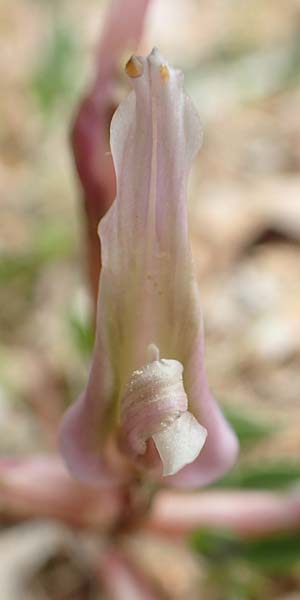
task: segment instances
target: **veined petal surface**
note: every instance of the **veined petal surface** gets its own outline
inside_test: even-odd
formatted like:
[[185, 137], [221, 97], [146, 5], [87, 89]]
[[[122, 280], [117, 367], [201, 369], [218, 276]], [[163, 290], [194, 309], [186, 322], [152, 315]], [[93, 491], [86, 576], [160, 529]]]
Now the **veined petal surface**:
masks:
[[[102, 270], [100, 282], [96, 341], [90, 378], [85, 393], [77, 406], [73, 407], [71, 421], [84, 440], [85, 457], [82, 464], [91, 462], [95, 468], [90, 471], [95, 474], [103, 432], [109, 430], [109, 423], [120, 424], [124, 391], [133, 373], [143, 369], [149, 362], [148, 350], [154, 344], [159, 350], [160, 356], [168, 361], [177, 360], [183, 367], [183, 383], [192, 419], [187, 420], [192, 427], [194, 417], [208, 433], [204, 448], [196, 459], [167, 480], [176, 485], [198, 486], [208, 483], [219, 476], [231, 466], [237, 454], [237, 440], [209, 391], [204, 370], [203, 345], [203, 331], [198, 287], [193, 268], [188, 235], [186, 195], [187, 177], [192, 162], [201, 145], [202, 135], [198, 114], [184, 91], [182, 74], [169, 66], [156, 49], [147, 58], [133, 56], [126, 69], [134, 89], [116, 111], [111, 124], [111, 147], [117, 179], [117, 195], [115, 201], [101, 222], [99, 230], [102, 250]], [[161, 405], [151, 401], [152, 412], [149, 416], [152, 428], [156, 410], [158, 424], [161, 417]], [[173, 430], [182, 431], [184, 438], [186, 429], [173, 426]], [[178, 409], [174, 398], [173, 414]], [[179, 413], [184, 414], [185, 409], [179, 408]]]

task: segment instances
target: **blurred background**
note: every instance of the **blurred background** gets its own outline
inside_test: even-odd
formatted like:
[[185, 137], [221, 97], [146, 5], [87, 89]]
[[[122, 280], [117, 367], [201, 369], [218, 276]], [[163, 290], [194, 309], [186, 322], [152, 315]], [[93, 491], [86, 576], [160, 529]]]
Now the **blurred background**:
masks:
[[[184, 71], [187, 90], [201, 114], [204, 131], [204, 145], [194, 165], [189, 188], [190, 227], [193, 253], [199, 278], [206, 333], [206, 360], [210, 384], [241, 439], [242, 452], [237, 466], [215, 488], [300, 490], [300, 368], [300, 275], [300, 118], [300, 0], [153, 0], [147, 15], [140, 53], [148, 53], [155, 44], [171, 63]], [[92, 343], [91, 312], [86, 271], [82, 204], [68, 140], [70, 122], [80, 97], [92, 76], [94, 53], [110, 2], [98, 0], [2, 0], [0, 4], [1, 74], [0, 115], [0, 332], [0, 455], [20, 456], [55, 448], [56, 426], [62, 410], [80, 391], [85, 380]], [[205, 530], [189, 536], [199, 580], [199, 597], [208, 600], [296, 600], [300, 598], [300, 540], [294, 532], [245, 543], [229, 532]], [[53, 522], [8, 523], [0, 501], [3, 523], [0, 535], [0, 563], [6, 564], [0, 579], [24, 574], [24, 592], [20, 598], [64, 600], [101, 598], [87, 566], [77, 560], [72, 532]], [[171, 581], [162, 583], [164, 598], [188, 599], [194, 597], [184, 586], [178, 590]], [[120, 66], [120, 82], [116, 103], [127, 93]], [[162, 548], [160, 562], [170, 550]], [[0, 600], [13, 598], [0, 592]]]

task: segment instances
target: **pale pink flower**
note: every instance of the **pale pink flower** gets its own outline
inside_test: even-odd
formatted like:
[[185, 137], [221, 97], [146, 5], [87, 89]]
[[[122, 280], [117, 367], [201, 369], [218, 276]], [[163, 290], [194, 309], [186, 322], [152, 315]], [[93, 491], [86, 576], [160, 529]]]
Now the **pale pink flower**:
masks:
[[176, 475], [168, 479], [170, 483], [195, 486], [208, 483], [225, 472], [234, 462], [237, 451], [237, 440], [209, 391], [204, 370], [203, 334], [198, 287], [193, 268], [188, 236], [186, 196], [187, 178], [191, 163], [200, 148], [202, 135], [198, 113], [184, 92], [182, 74], [168, 65], [155, 48], [147, 58], [132, 56], [126, 68], [133, 90], [116, 111], [111, 124], [111, 147], [117, 179], [117, 197], [99, 227], [103, 263], [99, 292], [96, 339], [90, 376], [85, 391], [64, 417], [61, 436], [61, 448], [68, 465], [76, 476], [101, 483], [110, 482], [113, 461], [116, 478], [125, 471], [116, 450], [118, 441], [123, 453], [132, 463], [148, 465], [157, 463], [157, 449], [162, 461], [164, 475]]

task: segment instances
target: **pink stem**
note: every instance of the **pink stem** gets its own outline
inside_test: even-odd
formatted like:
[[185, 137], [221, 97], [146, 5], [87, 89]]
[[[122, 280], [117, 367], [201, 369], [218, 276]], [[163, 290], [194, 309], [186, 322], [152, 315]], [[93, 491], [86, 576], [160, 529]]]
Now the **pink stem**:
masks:
[[113, 547], [102, 557], [100, 569], [100, 580], [108, 596], [109, 600], [158, 600], [159, 596], [152, 590], [150, 584], [142, 574], [122, 555], [120, 551]]
[[119, 520], [122, 509], [122, 498], [118, 489], [104, 490], [79, 483], [69, 475], [61, 460], [56, 455], [51, 456], [39, 456], [25, 459], [7, 460], [0, 460], [0, 507], [2, 518], [22, 520], [32, 518], [54, 518], [75, 527], [82, 527], [108, 530]]
[[82, 187], [86, 220], [89, 274], [91, 289], [95, 305], [97, 299], [99, 275], [101, 267], [100, 247], [97, 231], [98, 224], [112, 203], [115, 195], [115, 175], [109, 147], [109, 125], [115, 107], [114, 100], [114, 94], [119, 62], [123, 53], [130, 49], [136, 49], [141, 37], [145, 15], [149, 0], [113, 0], [107, 22], [101, 38], [96, 58], [96, 73], [94, 81], [90, 89], [82, 100], [76, 113], [71, 132], [71, 142], [76, 168]]
[[246, 537], [253, 537], [296, 528], [300, 530], [300, 495], [295, 493], [284, 494], [265, 491], [211, 491], [187, 494], [162, 491], [155, 497], [150, 515], [146, 521], [146, 527], [171, 534], [182, 535], [198, 528], [206, 528], [227, 529]]

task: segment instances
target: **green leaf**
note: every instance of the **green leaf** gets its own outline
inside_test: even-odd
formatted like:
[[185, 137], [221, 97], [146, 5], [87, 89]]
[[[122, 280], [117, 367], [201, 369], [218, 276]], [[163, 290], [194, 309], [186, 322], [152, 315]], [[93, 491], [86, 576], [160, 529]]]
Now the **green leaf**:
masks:
[[49, 44], [46, 49], [42, 54], [39, 66], [32, 82], [32, 90], [45, 114], [50, 113], [56, 108], [60, 101], [65, 99], [69, 100], [77, 90], [78, 75], [76, 78], [76, 67], [75, 60], [77, 53], [77, 46], [75, 37], [69, 30], [60, 25], [57, 25]]
[[211, 487], [231, 488], [252, 489], [272, 489], [277, 490], [287, 488], [300, 481], [300, 463], [285, 462], [275, 463], [266, 463], [265, 460], [263, 465], [257, 464], [237, 467]]
[[74, 314], [69, 315], [69, 321], [71, 330], [71, 334], [73, 338], [75, 345], [82, 356], [89, 359], [91, 355], [94, 343], [94, 332], [91, 321], [85, 322], [79, 318]]
[[204, 556], [213, 563], [226, 564], [230, 561], [237, 560], [251, 564], [256, 568], [271, 572], [276, 571], [288, 571], [294, 568], [295, 564], [300, 564], [300, 537], [299, 532], [277, 534], [262, 538], [253, 540], [246, 540], [228, 532], [214, 532], [207, 530], [198, 530], [191, 535], [190, 542], [193, 550]]
[[256, 443], [262, 439], [273, 434], [276, 430], [274, 426], [256, 420], [251, 416], [239, 413], [236, 409], [225, 407], [224, 412], [227, 419], [231, 424], [237, 435], [241, 446], [248, 446]]
[[236, 551], [238, 541], [238, 537], [228, 531], [216, 531], [201, 529], [202, 530], [197, 530], [190, 535], [190, 542], [193, 550], [203, 555], [212, 560], [216, 560], [220, 561], [233, 556]]
[[30, 280], [34, 279], [38, 272], [43, 266], [56, 260], [64, 258], [70, 255], [73, 247], [73, 240], [68, 227], [58, 225], [56, 222], [46, 226], [42, 225], [32, 232], [32, 246], [21, 254], [3, 254], [0, 258], [0, 282], [6, 283], [18, 279], [22, 279]]
[[256, 564], [259, 567], [272, 570], [285, 570], [294, 566], [294, 564], [299, 562], [300, 567], [300, 532], [295, 533], [287, 533], [278, 535], [274, 535], [263, 539], [249, 541], [243, 543], [243, 555], [246, 560]]

